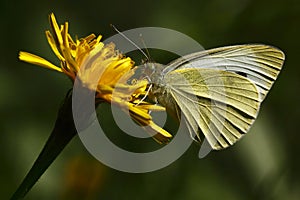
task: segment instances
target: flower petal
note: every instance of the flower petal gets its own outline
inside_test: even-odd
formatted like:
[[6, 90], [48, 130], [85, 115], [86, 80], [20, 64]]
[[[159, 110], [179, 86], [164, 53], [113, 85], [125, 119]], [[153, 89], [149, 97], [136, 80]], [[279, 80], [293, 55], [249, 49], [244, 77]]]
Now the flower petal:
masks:
[[46, 31], [45, 34], [46, 32], [46, 37], [49, 44], [52, 50], [58, 58], [59, 60], [64, 61], [65, 61], [65, 59], [61, 54], [57, 47], [56, 43], [51, 33], [49, 32], [51, 31]]
[[153, 137], [158, 143], [165, 144], [169, 142], [172, 137], [172, 135], [162, 128], [154, 123], [153, 121], [150, 121], [150, 124], [148, 126], [144, 127], [149, 133], [154, 133], [155, 135]]
[[63, 39], [61, 33], [61, 31], [58, 25], [54, 14], [52, 13], [51, 13], [49, 18], [51, 27], [55, 35], [54, 36], [54, 40], [55, 38], [58, 47], [63, 43]]
[[21, 52], [23, 51], [19, 52], [19, 59], [26, 62], [41, 66], [46, 68], [55, 70], [61, 72], [62, 72], [62, 69], [56, 66], [50, 62], [45, 59], [33, 54], [26, 52]]

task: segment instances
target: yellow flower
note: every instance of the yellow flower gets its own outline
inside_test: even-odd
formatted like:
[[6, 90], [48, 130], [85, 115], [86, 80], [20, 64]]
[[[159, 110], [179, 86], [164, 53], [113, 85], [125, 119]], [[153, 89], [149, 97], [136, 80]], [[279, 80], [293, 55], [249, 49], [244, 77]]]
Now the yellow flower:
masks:
[[149, 111], [165, 111], [163, 107], [151, 104], [142, 100], [141, 96], [146, 94], [148, 82], [144, 80], [137, 81], [134, 85], [126, 82], [134, 75], [135, 71], [134, 63], [129, 57], [125, 57], [116, 50], [114, 43], [106, 44], [100, 42], [101, 36], [96, 37], [94, 33], [84, 38], [73, 40], [68, 32], [68, 24], [66, 21], [64, 25], [59, 26], [56, 21], [54, 14], [49, 16], [52, 32], [46, 31], [47, 40], [53, 51], [60, 61], [61, 67], [56, 66], [47, 60], [36, 55], [25, 52], [20, 52], [19, 57], [20, 60], [64, 73], [74, 82], [77, 76], [78, 76], [83, 86], [96, 91], [96, 101], [105, 101], [120, 107], [121, 109], [128, 110], [134, 121], [145, 128], [149, 132], [154, 135], [154, 137], [158, 142], [163, 143], [168, 142], [172, 135], [154, 123]]

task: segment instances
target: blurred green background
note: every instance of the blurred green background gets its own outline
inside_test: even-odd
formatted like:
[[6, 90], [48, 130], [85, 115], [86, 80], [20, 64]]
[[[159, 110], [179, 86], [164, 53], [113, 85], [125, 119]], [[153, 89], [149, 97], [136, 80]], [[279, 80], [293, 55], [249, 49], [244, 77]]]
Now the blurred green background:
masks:
[[[54, 12], [59, 23], [69, 22], [72, 36], [82, 37], [92, 33], [101, 34], [106, 38], [115, 34], [108, 24], [114, 24], [121, 30], [147, 26], [165, 27], [179, 31], [195, 39], [207, 49], [213, 47], [246, 43], [262, 43], [274, 45], [282, 49], [286, 55], [286, 61], [283, 69], [273, 88], [264, 102], [258, 118], [251, 130], [242, 140], [227, 150], [211, 153], [203, 159], [197, 158], [199, 146], [194, 144], [181, 158], [166, 168], [146, 174], [130, 174], [114, 170], [102, 165], [88, 153], [77, 137], [73, 139], [64, 151], [46, 172], [25, 199], [185, 199], [279, 199], [300, 199], [300, 178], [299, 143], [300, 139], [299, 122], [300, 110], [299, 106], [300, 98], [299, 91], [300, 85], [299, 52], [300, 42], [300, 2], [296, 0], [207, 0], [181, 1], [177, 0], [159, 1], [70, 1], [2, 0], [0, 16], [2, 20], [1, 30], [0, 89], [1, 93], [0, 100], [0, 199], [8, 199], [20, 183], [42, 148], [54, 124], [59, 106], [71, 84], [65, 75], [17, 61], [18, 51], [25, 50], [39, 55], [57, 63], [56, 59], [46, 41], [44, 31], [49, 29], [48, 14]], [[107, 124], [112, 120], [108, 117]], [[166, 58], [165, 63], [170, 62]]]

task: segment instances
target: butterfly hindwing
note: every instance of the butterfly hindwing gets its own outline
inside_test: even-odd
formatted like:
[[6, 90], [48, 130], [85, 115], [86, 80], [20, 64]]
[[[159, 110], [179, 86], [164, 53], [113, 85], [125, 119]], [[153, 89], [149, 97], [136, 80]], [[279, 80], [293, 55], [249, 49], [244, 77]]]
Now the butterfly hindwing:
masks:
[[213, 149], [221, 149], [230, 146], [243, 136], [247, 132], [257, 116], [260, 104], [258, 91], [256, 86], [248, 79], [231, 72], [213, 69], [200, 69], [193, 68], [189, 69], [180, 69], [167, 73], [164, 78], [167, 92], [174, 98], [185, 117], [190, 131], [197, 135], [200, 140], [199, 129], [211, 145]]

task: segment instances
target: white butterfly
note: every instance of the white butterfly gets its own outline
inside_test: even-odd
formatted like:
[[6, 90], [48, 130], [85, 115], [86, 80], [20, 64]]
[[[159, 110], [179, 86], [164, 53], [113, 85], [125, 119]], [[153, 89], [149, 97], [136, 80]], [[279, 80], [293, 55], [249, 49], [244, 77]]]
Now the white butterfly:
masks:
[[168, 112], [177, 117], [184, 117], [188, 128], [191, 135], [196, 135], [198, 140], [202, 141], [204, 136], [212, 148], [217, 149], [227, 148], [241, 138], [248, 131], [255, 120], [261, 104], [277, 77], [282, 67], [285, 58], [284, 53], [280, 50], [271, 46], [256, 44], [246, 44], [212, 49], [190, 54], [175, 60], [165, 66], [157, 63], [147, 63], [146, 65], [154, 71], [149, 77], [151, 84], [149, 92], [149, 97], [166, 107]]

